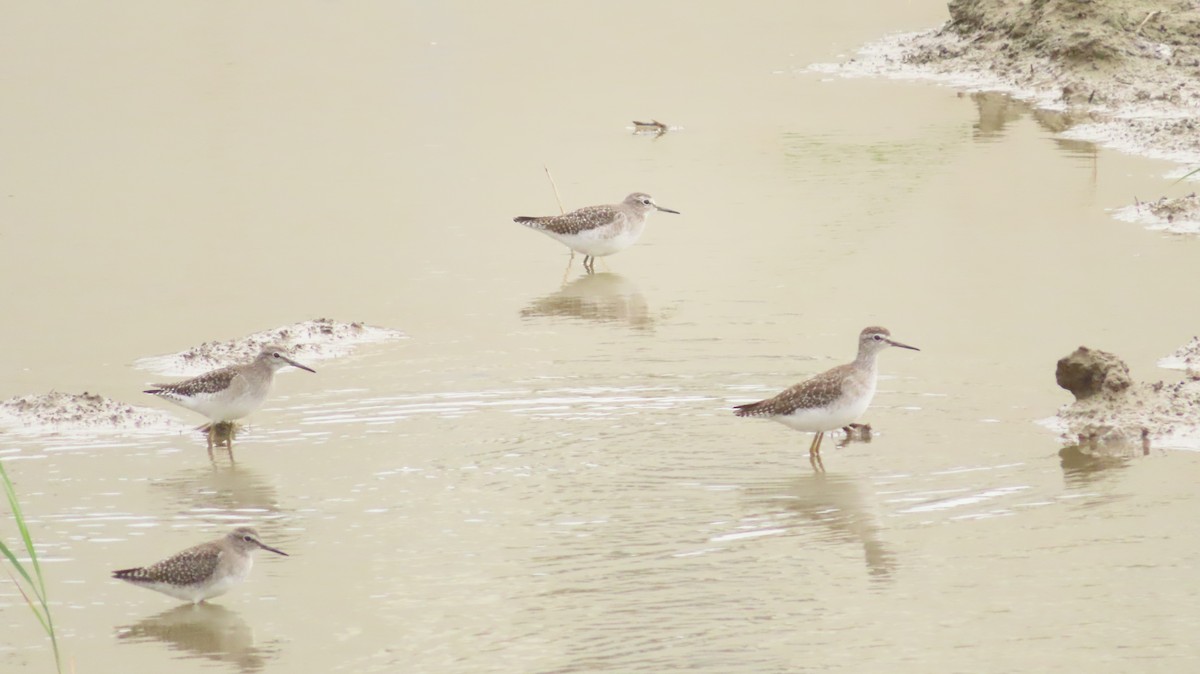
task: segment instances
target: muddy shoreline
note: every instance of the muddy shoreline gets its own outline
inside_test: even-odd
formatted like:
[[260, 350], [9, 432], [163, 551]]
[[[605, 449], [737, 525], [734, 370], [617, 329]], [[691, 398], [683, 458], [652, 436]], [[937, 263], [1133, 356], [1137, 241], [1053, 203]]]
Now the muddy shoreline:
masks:
[[[14, 397], [0, 402], [0, 430], [28, 436], [86, 436], [134, 433], [176, 433], [193, 428], [204, 419], [181, 411], [177, 413], [145, 405], [126, 403], [121, 400], [90, 392], [76, 393], [52, 391]], [[360, 322], [346, 323], [324, 318], [319, 318], [261, 331], [228, 341], [206, 342], [177, 353], [139, 359], [132, 366], [166, 377], [191, 377], [223, 366], [251, 360], [264, 344], [278, 344], [286, 347], [298, 358], [313, 362], [343, 357], [361, 345], [404, 339], [405, 335], [400, 331], [372, 326]], [[137, 399], [137, 391], [125, 391], [119, 398]]]
[[[951, 19], [939, 28], [887, 37], [864, 48], [845, 63], [811, 65], [809, 70], [849, 77], [880, 77], [930, 80], [972, 91], [1000, 91], [1031, 103], [1034, 107], [1059, 112], [1064, 122], [1060, 137], [1091, 142], [1127, 153], [1171, 161], [1183, 165], [1169, 175], [1180, 178], [1200, 164], [1200, 4], [1184, 2], [1166, 3], [1136, 0], [952, 0], [948, 6]], [[1160, 195], [1141, 195], [1142, 200], [1114, 214], [1118, 218], [1143, 223], [1152, 228], [1183, 233], [1200, 233], [1200, 200], [1183, 195], [1192, 192], [1200, 173]]]

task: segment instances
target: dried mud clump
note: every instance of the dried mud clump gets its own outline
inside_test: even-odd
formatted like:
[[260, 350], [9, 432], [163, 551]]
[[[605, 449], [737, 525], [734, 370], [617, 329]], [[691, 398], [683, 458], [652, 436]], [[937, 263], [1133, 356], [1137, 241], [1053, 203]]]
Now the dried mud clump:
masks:
[[1132, 383], [1127, 365], [1114, 354], [1081, 346], [1074, 352], [1058, 361], [1056, 369], [1056, 379], [1059, 386], [1071, 392], [1079, 400], [1086, 399], [1098, 394], [1107, 393], [1114, 394], [1126, 390]]
[[1116, 356], [1107, 352], [1081, 347], [1073, 353], [1059, 360], [1056, 375], [1059, 385], [1073, 393], [1077, 400], [1059, 410], [1058, 417], [1064, 430], [1061, 438], [1065, 444], [1075, 446], [1092, 453], [1137, 450], [1145, 453], [1156, 438], [1185, 436], [1200, 432], [1200, 379], [1191, 378], [1171, 384], [1134, 382], [1130, 376], [1128, 366]]

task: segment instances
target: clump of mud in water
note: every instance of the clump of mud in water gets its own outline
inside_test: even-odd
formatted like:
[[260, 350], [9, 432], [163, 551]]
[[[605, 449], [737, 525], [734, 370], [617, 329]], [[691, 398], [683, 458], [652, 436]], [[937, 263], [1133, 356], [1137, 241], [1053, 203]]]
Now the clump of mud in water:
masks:
[[179, 425], [170, 414], [155, 409], [131, 405], [86, 392], [79, 394], [51, 392], [17, 397], [0, 402], [0, 425], [10, 430], [35, 434], [114, 432], [175, 429]]
[[1073, 393], [1077, 401], [1060, 409], [1057, 416], [1064, 444], [1086, 448], [1094, 452], [1106, 451], [1117, 453], [1132, 451], [1148, 452], [1150, 446], [1157, 444], [1194, 444], [1200, 436], [1200, 378], [1192, 377], [1169, 385], [1163, 382], [1145, 383], [1132, 381], [1125, 363], [1111, 353], [1082, 347], [1059, 361], [1056, 374], [1059, 385]]
[[1162, 230], [1174, 233], [1200, 233], [1200, 200], [1195, 193], [1186, 196], [1173, 198], [1163, 197], [1154, 201], [1142, 202], [1117, 210], [1113, 215], [1118, 219], [1146, 224], [1150, 229]]
[[346, 355], [358, 345], [404, 339], [406, 335], [399, 331], [367, 325], [361, 322], [345, 323], [323, 318], [319, 318], [251, 334], [242, 338], [219, 342], [206, 342], [185, 351], [168, 355], [143, 358], [134, 362], [135, 367], [164, 375], [177, 376], [193, 376], [224, 366], [251, 361], [265, 344], [278, 344], [289, 348], [291, 357], [306, 364]]

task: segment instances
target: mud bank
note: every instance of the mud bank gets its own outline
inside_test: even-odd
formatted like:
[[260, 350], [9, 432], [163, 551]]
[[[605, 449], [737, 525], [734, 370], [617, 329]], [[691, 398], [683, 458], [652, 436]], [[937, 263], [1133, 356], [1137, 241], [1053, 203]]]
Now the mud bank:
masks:
[[[841, 64], [814, 64], [809, 70], [851, 77], [868, 76], [931, 80], [974, 91], [1002, 91], [1042, 108], [1063, 112], [1069, 125], [1059, 134], [1065, 138], [1094, 142], [1120, 151], [1187, 164], [1200, 163], [1200, 3], [1179, 1], [1163, 3], [1150, 0], [954, 0], [948, 4], [951, 20], [938, 29], [888, 37], [864, 48], [853, 58]], [[1171, 223], [1150, 209], [1139, 212], [1140, 220], [1166, 230]], [[1176, 224], [1191, 220], [1175, 215]], [[1181, 224], [1179, 231], [1192, 231]]]
[[1195, 336], [1186, 344], [1178, 348], [1171, 354], [1159, 360], [1157, 364], [1161, 368], [1194, 371], [1193, 376], [1200, 376], [1200, 336]]
[[[195, 415], [177, 416], [164, 410], [127, 403], [92, 393], [75, 394], [53, 392], [22, 396], [0, 402], [0, 430], [29, 436], [94, 435], [137, 433], [176, 433], [194, 427]], [[402, 339], [406, 336], [398, 331], [355, 323], [344, 323], [322, 318], [263, 331], [230, 341], [205, 343], [179, 353], [140, 359], [133, 365], [164, 376], [194, 376], [222, 366], [252, 360], [263, 344], [274, 343], [289, 347], [298, 360], [314, 362], [344, 356], [360, 345]], [[126, 391], [123, 396], [132, 398], [141, 394], [137, 391]]]
[[360, 345], [406, 339], [404, 333], [392, 329], [370, 326], [360, 322], [345, 323], [323, 318], [319, 318], [250, 334], [244, 337], [225, 341], [207, 342], [177, 353], [139, 359], [133, 363], [134, 367], [167, 376], [194, 376], [216, 368], [252, 360], [264, 344], [278, 344], [289, 348], [293, 357], [306, 364], [344, 356]]
[[1134, 381], [1126, 364], [1112, 353], [1082, 347], [1058, 361], [1056, 377], [1060, 386], [1072, 392], [1076, 400], [1060, 409], [1051, 426], [1059, 430], [1064, 445], [1084, 448], [1091, 453], [1147, 453], [1151, 447], [1171, 447], [1200, 448], [1200, 373], [1189, 372], [1183, 381], [1168, 384], [1163, 382], [1144, 383]]
[[140, 432], [178, 432], [182, 427], [181, 423], [167, 412], [151, 408], [128, 404], [89, 392], [79, 394], [51, 392], [16, 397], [0, 402], [0, 427], [6, 431], [23, 435], [89, 435]]

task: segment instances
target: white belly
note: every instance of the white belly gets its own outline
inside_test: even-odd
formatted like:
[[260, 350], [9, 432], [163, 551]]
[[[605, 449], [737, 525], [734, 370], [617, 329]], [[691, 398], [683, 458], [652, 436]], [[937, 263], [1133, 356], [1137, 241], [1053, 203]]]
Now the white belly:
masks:
[[828, 407], [803, 409], [797, 410], [791, 414], [774, 416], [769, 418], [796, 430], [810, 432], [823, 432], [841, 428], [857, 420], [868, 408], [874, 393], [873, 385], [867, 393], [851, 399], [843, 398]]
[[614, 228], [602, 228], [571, 235], [563, 235], [546, 232], [575, 251], [590, 256], [601, 257], [610, 255], [628, 248], [639, 239], [645, 226], [637, 226], [630, 228], [622, 228], [614, 233]]
[[181, 600], [196, 603], [225, 594], [233, 587], [245, 580], [249, 572], [248, 565], [244, 570], [224, 577], [216, 582], [206, 584], [178, 585], [162, 582], [135, 582], [135, 584]]
[[269, 391], [270, 381], [265, 381], [261, 386], [252, 386], [240, 376], [233, 379], [229, 387], [220, 391], [209, 393], [205, 392], [186, 397], [174, 396], [166, 396], [169, 400], [203, 415], [215, 422], [235, 421], [249, 415], [263, 403]]

